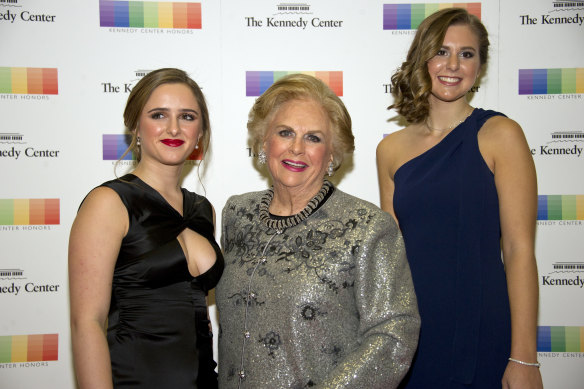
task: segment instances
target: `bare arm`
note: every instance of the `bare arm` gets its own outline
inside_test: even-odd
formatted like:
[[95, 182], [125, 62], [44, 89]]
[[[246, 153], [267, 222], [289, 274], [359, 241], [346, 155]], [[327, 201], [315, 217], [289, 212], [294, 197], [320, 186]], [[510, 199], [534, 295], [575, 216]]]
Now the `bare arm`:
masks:
[[393, 175], [391, 172], [392, 161], [391, 140], [388, 136], [385, 139], [381, 141], [377, 147], [376, 154], [377, 164], [378, 182], [380, 193], [380, 208], [392, 215], [397, 220], [393, 207], [393, 202], [394, 186]]
[[69, 278], [72, 343], [77, 380], [81, 389], [96, 388], [113, 388], [109, 351], [105, 334], [107, 317], [110, 303], [113, 273], [121, 242], [128, 229], [128, 216], [125, 208], [117, 194], [109, 188], [100, 187], [92, 191], [84, 201], [72, 226], [69, 243]]
[[[503, 117], [497, 117], [488, 121], [479, 134], [479, 144], [487, 162], [494, 173], [499, 202], [502, 237], [502, 245], [511, 311], [512, 340], [510, 357], [526, 362], [533, 363], [537, 361], [536, 335], [537, 331], [538, 293], [537, 268], [534, 249], [537, 208], [537, 187], [535, 167], [521, 127], [513, 121]], [[523, 365], [510, 361], [503, 377], [503, 388], [542, 388], [541, 376], [537, 367]]]

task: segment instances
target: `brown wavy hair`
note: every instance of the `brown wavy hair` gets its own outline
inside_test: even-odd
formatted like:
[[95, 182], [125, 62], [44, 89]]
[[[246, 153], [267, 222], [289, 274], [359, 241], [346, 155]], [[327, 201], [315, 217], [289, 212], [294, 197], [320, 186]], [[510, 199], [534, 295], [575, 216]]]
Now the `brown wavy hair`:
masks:
[[249, 113], [247, 126], [250, 139], [253, 148], [256, 152], [260, 150], [265, 139], [268, 124], [281, 106], [288, 101], [311, 99], [320, 104], [326, 112], [330, 122], [333, 135], [333, 166], [336, 170], [341, 164], [345, 155], [354, 152], [354, 137], [352, 131], [352, 123], [351, 118], [342, 100], [322, 81], [312, 76], [303, 74], [291, 74], [281, 78], [271, 85], [255, 102]]
[[196, 82], [190, 78], [186, 72], [182, 70], [174, 68], [163, 68], [153, 71], [144, 76], [132, 89], [128, 98], [123, 115], [125, 128], [132, 134], [131, 144], [122, 156], [120, 160], [131, 151], [136, 155], [137, 160], [140, 161], [140, 147], [137, 146], [137, 135], [136, 130], [139, 124], [139, 118], [143, 109], [154, 90], [158, 87], [164, 84], [183, 84], [190, 88], [199, 106], [201, 113], [201, 126], [202, 134], [199, 142], [203, 150], [204, 155], [206, 154], [210, 143], [211, 130], [208, 110], [205, 98], [200, 88]]
[[425, 120], [429, 113], [429, 103], [428, 99], [431, 93], [432, 83], [427, 68], [427, 62], [435, 56], [441, 48], [448, 28], [453, 25], [468, 25], [478, 38], [479, 46], [479, 58], [481, 66], [487, 62], [489, 42], [487, 30], [479, 19], [463, 8], [448, 8], [439, 11], [429, 16], [421, 22], [408, 52], [406, 59], [391, 78], [392, 95], [394, 96], [394, 103], [387, 108], [394, 109], [410, 123], [419, 123]]

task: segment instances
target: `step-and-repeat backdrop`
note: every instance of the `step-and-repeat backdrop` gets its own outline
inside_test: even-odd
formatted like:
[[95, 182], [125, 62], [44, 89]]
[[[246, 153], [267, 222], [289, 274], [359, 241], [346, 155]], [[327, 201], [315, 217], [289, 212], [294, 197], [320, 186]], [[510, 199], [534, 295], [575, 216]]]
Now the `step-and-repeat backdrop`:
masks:
[[202, 87], [209, 104], [212, 122], [212, 145], [202, 166], [195, 157], [187, 162], [183, 186], [208, 196], [219, 215], [229, 195], [266, 188], [266, 177], [254, 170], [246, 130], [247, 113], [254, 101], [275, 79], [292, 72], [307, 72], [325, 80], [344, 101], [353, 117], [356, 153], [333, 178], [342, 190], [379, 204], [374, 149], [383, 136], [400, 128], [404, 123], [386, 107], [392, 102], [389, 78], [402, 61], [421, 19], [436, 10], [454, 5], [467, 8], [482, 19], [489, 31], [492, 44], [487, 71], [470, 93], [472, 105], [502, 111], [523, 125], [538, 171], [539, 191], [537, 244], [540, 296], [538, 348], [546, 388], [580, 389], [584, 381], [584, 254], [584, 115], [584, 1], [524, 0], [463, 3], [322, 0], [296, 3], [272, 1], [205, 0], [198, 2], [91, 0], [0, 0], [0, 338], [0, 387], [5, 388], [74, 388], [68, 309], [67, 250], [69, 230], [81, 200], [96, 185], [132, 169], [132, 155], [113, 167], [128, 145], [121, 114], [131, 88], [147, 72], [162, 67], [178, 67], [187, 71]]

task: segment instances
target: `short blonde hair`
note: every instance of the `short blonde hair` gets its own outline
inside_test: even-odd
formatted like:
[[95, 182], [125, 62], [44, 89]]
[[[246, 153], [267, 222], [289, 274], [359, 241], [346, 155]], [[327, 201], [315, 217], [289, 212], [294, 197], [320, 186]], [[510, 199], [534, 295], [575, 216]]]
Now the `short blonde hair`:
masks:
[[252, 146], [255, 151], [260, 151], [266, 136], [267, 128], [270, 121], [284, 103], [294, 100], [312, 99], [321, 105], [329, 118], [333, 135], [333, 166], [335, 170], [340, 166], [346, 154], [351, 154], [354, 149], [354, 137], [352, 131], [352, 123], [351, 118], [342, 100], [322, 81], [312, 76], [303, 74], [291, 74], [281, 78], [270, 86], [255, 102], [250, 111], [247, 126]]

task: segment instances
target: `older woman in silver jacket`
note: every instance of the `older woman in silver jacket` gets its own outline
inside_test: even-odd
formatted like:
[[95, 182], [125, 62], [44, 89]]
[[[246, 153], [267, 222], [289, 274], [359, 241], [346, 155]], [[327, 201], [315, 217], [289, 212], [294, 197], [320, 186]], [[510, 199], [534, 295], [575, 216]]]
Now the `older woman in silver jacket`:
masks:
[[249, 115], [248, 129], [255, 149], [259, 151], [258, 163], [267, 165], [273, 184], [272, 189], [230, 197], [223, 210], [222, 241], [225, 259], [225, 270], [215, 293], [220, 317], [219, 352], [219, 386], [225, 388], [396, 388], [407, 371], [416, 348], [420, 323], [414, 291], [401, 234], [393, 218], [373, 204], [344, 193], [323, 177], [333, 174], [354, 147], [350, 116], [341, 100], [321, 81], [311, 76], [296, 74], [287, 76], [274, 83], [255, 103]]

